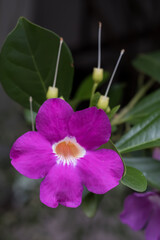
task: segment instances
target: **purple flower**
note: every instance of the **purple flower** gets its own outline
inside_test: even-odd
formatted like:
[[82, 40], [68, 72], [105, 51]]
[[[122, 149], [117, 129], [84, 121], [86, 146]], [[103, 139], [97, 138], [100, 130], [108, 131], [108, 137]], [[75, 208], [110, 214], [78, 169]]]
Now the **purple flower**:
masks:
[[152, 153], [152, 157], [157, 160], [160, 160], [160, 148], [159, 147], [155, 147], [157, 148], [154, 148]]
[[62, 99], [49, 99], [41, 106], [36, 118], [36, 125], [37, 131], [31, 131], [26, 133], [16, 140], [12, 147], [10, 155], [12, 162], [11, 162], [15, 169], [25, 176], [34, 179], [44, 178], [40, 187], [40, 201], [50, 207], [56, 208], [60, 204], [69, 207], [77, 207], [81, 204], [82, 198], [83, 184], [91, 192], [98, 194], [103, 194], [118, 185], [123, 174], [124, 168], [122, 161], [118, 154], [112, 150], [103, 149], [94, 151], [109, 140], [111, 133], [111, 126], [108, 118], [103, 110], [99, 110], [95, 107], [88, 108], [80, 111], [74, 112], [70, 105]]
[[160, 240], [160, 194], [155, 192], [149, 192], [145, 193], [135, 193], [131, 195], [130, 195], [125, 199], [124, 206], [124, 211], [121, 213], [120, 218], [122, 222], [129, 225], [133, 230], [137, 231], [143, 228], [145, 228], [145, 230], [146, 240]]

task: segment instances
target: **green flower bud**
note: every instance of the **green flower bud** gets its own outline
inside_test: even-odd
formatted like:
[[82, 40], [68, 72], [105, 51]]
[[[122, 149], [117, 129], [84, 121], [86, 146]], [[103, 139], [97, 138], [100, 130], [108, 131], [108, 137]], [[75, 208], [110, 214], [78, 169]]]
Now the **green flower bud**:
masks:
[[109, 97], [108, 97], [101, 95], [98, 101], [97, 106], [99, 108], [104, 110], [105, 112], [109, 104]]
[[106, 113], [109, 113], [111, 110], [109, 106], [108, 106], [106, 110]]
[[101, 68], [93, 68], [93, 70], [92, 77], [94, 82], [96, 83], [100, 83], [103, 79], [103, 69]]
[[65, 100], [63, 96], [58, 97], [63, 100]]
[[47, 99], [54, 98], [58, 98], [58, 88], [49, 86], [46, 96]]

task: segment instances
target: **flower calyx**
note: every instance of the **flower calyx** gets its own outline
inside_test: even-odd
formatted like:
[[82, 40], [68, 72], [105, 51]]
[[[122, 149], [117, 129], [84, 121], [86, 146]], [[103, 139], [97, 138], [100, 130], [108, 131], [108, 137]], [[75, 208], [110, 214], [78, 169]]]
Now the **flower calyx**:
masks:
[[56, 98], [58, 98], [58, 88], [50, 86], [49, 85], [48, 90], [46, 96], [47, 99]]
[[103, 110], [107, 112], [110, 110], [109, 103], [109, 97], [107, 97], [103, 95], [101, 95], [98, 101], [97, 106], [98, 108]]
[[103, 68], [93, 68], [92, 78], [95, 83], [99, 83], [102, 82], [103, 78]]

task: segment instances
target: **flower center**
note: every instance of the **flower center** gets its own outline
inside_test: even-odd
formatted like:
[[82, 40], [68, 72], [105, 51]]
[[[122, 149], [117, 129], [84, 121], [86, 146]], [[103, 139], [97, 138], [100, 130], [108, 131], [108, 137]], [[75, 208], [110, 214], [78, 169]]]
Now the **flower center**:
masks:
[[78, 144], [75, 138], [73, 137], [67, 137], [57, 143], [53, 144], [52, 147], [54, 153], [56, 154], [57, 158], [57, 163], [60, 164], [60, 163], [64, 165], [66, 164], [69, 165], [71, 164], [75, 166], [77, 164], [77, 160], [85, 155], [86, 152], [84, 148]]

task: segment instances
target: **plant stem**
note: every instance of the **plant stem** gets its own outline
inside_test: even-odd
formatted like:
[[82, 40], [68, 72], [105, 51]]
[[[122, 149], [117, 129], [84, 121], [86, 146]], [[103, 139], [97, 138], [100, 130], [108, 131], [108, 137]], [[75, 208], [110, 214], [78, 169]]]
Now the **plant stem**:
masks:
[[91, 105], [93, 97], [98, 85], [98, 83], [94, 83], [92, 89], [90, 101], [90, 105], [89, 105], [91, 108]]
[[117, 125], [121, 124], [125, 122], [125, 118], [124, 117], [135, 105], [145, 94], [150, 88], [154, 83], [154, 81], [152, 78], [147, 84], [143, 86], [131, 100], [126, 107], [125, 107], [121, 110], [119, 114], [117, 114], [116, 118], [115, 118], [111, 121], [111, 125]]

